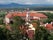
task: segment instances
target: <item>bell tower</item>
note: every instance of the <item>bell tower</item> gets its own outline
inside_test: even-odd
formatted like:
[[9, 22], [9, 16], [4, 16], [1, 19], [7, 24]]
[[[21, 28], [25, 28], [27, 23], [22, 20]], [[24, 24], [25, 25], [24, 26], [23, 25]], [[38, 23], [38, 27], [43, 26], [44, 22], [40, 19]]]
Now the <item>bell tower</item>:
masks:
[[29, 8], [27, 8], [26, 11], [26, 22], [30, 21], [30, 15]]

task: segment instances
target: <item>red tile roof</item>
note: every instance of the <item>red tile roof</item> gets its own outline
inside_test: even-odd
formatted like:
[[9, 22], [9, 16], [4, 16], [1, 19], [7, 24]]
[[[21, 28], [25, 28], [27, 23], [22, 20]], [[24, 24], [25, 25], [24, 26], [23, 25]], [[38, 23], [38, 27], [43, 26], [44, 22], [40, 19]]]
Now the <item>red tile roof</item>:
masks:
[[47, 16], [41, 13], [32, 13], [29, 15], [33, 16], [40, 17], [47, 17]]
[[52, 24], [47, 24], [46, 27], [48, 30], [53, 30], [53, 28]]
[[11, 15], [10, 13], [5, 16], [6, 17], [11, 18], [12, 17], [12, 13]]
[[[41, 13], [34, 12], [36, 13], [30, 13], [30, 16], [34, 16], [43, 18], [47, 18], [47, 16]], [[26, 13], [28, 12], [15, 12], [14, 11], [13, 16], [26, 16]], [[10, 17], [11, 17], [11, 14], [10, 13], [5, 16]]]

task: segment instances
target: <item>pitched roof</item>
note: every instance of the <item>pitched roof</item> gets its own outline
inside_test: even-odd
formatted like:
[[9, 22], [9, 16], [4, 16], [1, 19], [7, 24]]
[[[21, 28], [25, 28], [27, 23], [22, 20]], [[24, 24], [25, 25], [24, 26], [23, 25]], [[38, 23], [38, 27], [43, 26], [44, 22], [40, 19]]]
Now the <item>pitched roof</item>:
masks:
[[53, 28], [52, 24], [47, 24], [46, 27], [48, 30], [52, 30]]
[[11, 12], [10, 14], [9, 12], [5, 17], [11, 18], [12, 16]]
[[[34, 16], [38, 17], [47, 18], [47, 16], [41, 13], [35, 12], [30, 12], [30, 16]], [[28, 12], [14, 12], [13, 14], [12, 12], [13, 16], [26, 16], [26, 13]], [[6, 16], [11, 16], [11, 15], [9, 12]]]

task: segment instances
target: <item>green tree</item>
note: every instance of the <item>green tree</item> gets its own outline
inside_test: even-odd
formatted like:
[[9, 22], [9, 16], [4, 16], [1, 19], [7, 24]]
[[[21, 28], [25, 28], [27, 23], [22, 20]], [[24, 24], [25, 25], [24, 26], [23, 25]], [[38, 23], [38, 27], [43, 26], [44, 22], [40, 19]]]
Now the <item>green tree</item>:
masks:
[[15, 33], [16, 39], [16, 40], [20, 40], [22, 38], [22, 34], [20, 29], [19, 28], [20, 26], [25, 25], [25, 20], [24, 20], [20, 17], [16, 16], [12, 18], [13, 20], [13, 24], [11, 24], [13, 31], [14, 35]]
[[45, 14], [49, 19], [53, 19], [53, 13], [48, 12], [46, 13], [42, 13]]
[[51, 23], [52, 19], [45, 19], [47, 20], [43, 20], [43, 23]]
[[48, 31], [43, 27], [37, 27], [36, 31], [35, 32], [35, 40], [48, 40], [49, 35], [50, 35]]
[[19, 26], [24, 25], [25, 24], [25, 20], [24, 20], [20, 17], [18, 16], [16, 16], [12, 18], [14, 20], [13, 23], [16, 27]]
[[53, 34], [52, 32], [48, 38], [49, 40], [53, 40]]
[[21, 39], [23, 35], [20, 30], [19, 27], [25, 24], [25, 21], [19, 17], [18, 16], [14, 17], [13, 16], [13, 21], [14, 19], [13, 24], [11, 24], [9, 25], [13, 27], [11, 27], [12, 31], [11, 31], [7, 29], [5, 28], [7, 27], [1, 27], [0, 30], [0, 40], [20, 40]]

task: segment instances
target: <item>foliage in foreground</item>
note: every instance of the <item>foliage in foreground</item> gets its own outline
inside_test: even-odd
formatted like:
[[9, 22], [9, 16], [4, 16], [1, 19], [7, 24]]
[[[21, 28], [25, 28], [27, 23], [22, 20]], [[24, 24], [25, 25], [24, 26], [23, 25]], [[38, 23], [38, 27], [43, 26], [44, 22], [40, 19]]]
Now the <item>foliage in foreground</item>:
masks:
[[53, 36], [48, 32], [50, 31], [48, 31], [43, 27], [38, 27], [35, 32], [35, 40], [53, 40]]
[[[25, 21], [21, 19], [19, 18], [21, 17], [14, 17], [13, 20], [14, 18], [14, 23], [12, 25], [12, 29], [14, 30], [10, 31], [4, 27], [0, 28], [0, 40], [18, 40], [23, 39], [23, 35], [24, 36], [20, 31], [18, 28], [20, 28], [18, 27], [25, 24]], [[35, 39], [33, 40], [53, 40], [53, 34], [49, 34], [49, 33], [44, 27], [40, 27], [38, 26], [35, 32], [35, 38], [34, 36]]]
[[[0, 28], [0, 40], [19, 40], [23, 38], [23, 34], [22, 33], [21, 34], [19, 30], [15, 31], [11, 31], [7, 30], [4, 26], [4, 28]], [[35, 39], [33, 40], [53, 40], [53, 34], [49, 34], [49, 33], [46, 29], [42, 27], [38, 27], [35, 32]]]
[[17, 17], [13, 17], [13, 21], [14, 19], [13, 24], [10, 25], [12, 29], [11, 31], [5, 28], [0, 28], [0, 40], [19, 40], [23, 38], [21, 37], [25, 36], [20, 32], [19, 27], [23, 25], [25, 22], [25, 21], [21, 19], [22, 18], [15, 16]]

